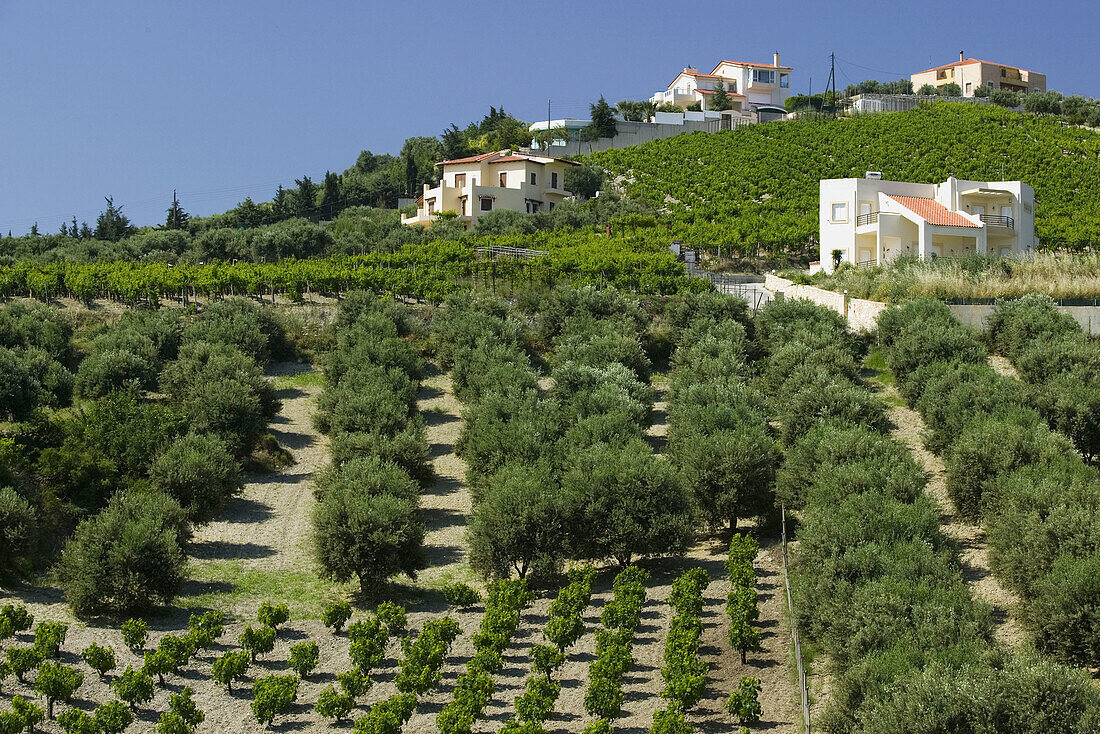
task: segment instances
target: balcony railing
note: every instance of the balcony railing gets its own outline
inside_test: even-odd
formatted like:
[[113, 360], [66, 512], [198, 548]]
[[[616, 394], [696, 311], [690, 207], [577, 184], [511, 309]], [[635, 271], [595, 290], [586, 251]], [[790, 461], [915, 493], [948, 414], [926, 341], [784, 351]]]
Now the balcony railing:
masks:
[[1009, 229], [1014, 229], [1014, 221], [1012, 217], [1008, 216], [997, 215], [981, 214], [980, 219], [981, 221], [991, 227], [1001, 227]]
[[857, 227], [877, 223], [878, 221], [879, 213], [879, 211], [859, 214], [856, 219]]

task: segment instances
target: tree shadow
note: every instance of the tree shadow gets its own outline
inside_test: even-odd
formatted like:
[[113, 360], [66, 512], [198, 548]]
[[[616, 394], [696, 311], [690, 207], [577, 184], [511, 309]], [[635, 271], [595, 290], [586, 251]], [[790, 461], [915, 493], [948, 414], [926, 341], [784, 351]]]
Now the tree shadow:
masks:
[[192, 542], [188, 547], [188, 554], [194, 558], [204, 560], [247, 559], [265, 558], [275, 554], [275, 550], [271, 547], [250, 542], [238, 543], [211, 540], [207, 541]]

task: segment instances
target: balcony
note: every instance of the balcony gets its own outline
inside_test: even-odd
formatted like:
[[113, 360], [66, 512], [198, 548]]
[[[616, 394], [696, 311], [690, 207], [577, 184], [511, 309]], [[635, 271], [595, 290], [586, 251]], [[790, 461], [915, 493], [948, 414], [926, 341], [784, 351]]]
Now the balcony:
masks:
[[856, 219], [856, 226], [858, 227], [866, 225], [874, 224], [878, 222], [879, 213], [878, 211], [861, 214], [859, 214]]
[[979, 219], [989, 227], [1005, 228], [1010, 230], [1014, 230], [1014, 221], [1012, 217], [999, 215], [981, 214]]

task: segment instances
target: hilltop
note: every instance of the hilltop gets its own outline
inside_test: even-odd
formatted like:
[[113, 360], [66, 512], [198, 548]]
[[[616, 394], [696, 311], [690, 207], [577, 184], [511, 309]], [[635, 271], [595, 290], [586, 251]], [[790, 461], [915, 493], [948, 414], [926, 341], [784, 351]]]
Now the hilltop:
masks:
[[1054, 118], [1016, 113], [990, 106], [938, 103], [905, 113], [879, 114], [837, 119], [817, 118], [759, 124], [724, 132], [687, 134], [631, 148], [605, 151], [591, 156], [627, 194], [661, 210], [674, 235], [690, 243], [728, 246], [749, 255], [762, 250], [772, 255], [797, 250], [817, 235], [818, 179], [863, 176], [867, 170], [881, 171], [886, 178], [922, 182], [938, 182], [950, 175], [978, 180], [1003, 178], [1026, 181], [1036, 189], [1036, 234], [1043, 247], [1080, 249], [1100, 241], [1100, 137], [1092, 129], [1069, 126]]

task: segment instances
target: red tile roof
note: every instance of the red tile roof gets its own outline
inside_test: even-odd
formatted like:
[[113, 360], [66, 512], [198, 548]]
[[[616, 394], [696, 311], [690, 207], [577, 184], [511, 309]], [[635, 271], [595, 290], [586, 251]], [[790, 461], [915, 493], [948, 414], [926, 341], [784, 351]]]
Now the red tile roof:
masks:
[[980, 228], [980, 225], [974, 223], [956, 212], [951, 211], [934, 199], [918, 197], [887, 195], [892, 199], [933, 225], [946, 226]]
[[437, 162], [437, 166], [474, 163], [487, 161], [491, 164], [506, 162], [513, 162], [528, 161], [536, 163], [542, 163], [546, 160], [555, 161], [571, 165], [580, 165], [577, 161], [535, 154], [512, 154], [505, 156], [505, 151], [494, 151], [474, 156]]
[[915, 73], [925, 73], [960, 66], [975, 64], [986, 64], [994, 66], [1000, 66], [1009, 69], [1016, 69], [1020, 71], [1031, 71], [1021, 67], [1017, 67], [1010, 65], [1004, 64], [973, 58], [965, 58], [967, 59], [946, 64], [921, 71]]
[[724, 64], [755, 68], [766, 68], [783, 70], [787, 71], [791, 71], [792, 67], [780, 66], [774, 66], [774, 64], [750, 62], [740, 62], [725, 60], [721, 60], [711, 72], [713, 74], [720, 67]]

